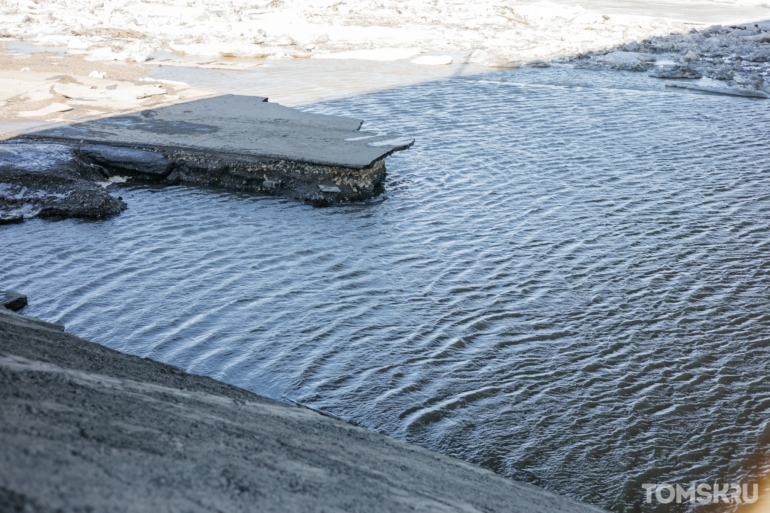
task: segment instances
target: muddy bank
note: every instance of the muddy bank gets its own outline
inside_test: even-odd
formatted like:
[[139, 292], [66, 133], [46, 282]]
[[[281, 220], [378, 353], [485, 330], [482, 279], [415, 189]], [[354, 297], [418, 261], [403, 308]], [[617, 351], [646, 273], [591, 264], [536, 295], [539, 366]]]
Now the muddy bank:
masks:
[[303, 408], [289, 406], [158, 362], [122, 354], [0, 309], [0, 510], [5, 511], [227, 511], [446, 511], [597, 512], [601, 510], [551, 493], [537, 487], [509, 480], [477, 467], [342, 422]]

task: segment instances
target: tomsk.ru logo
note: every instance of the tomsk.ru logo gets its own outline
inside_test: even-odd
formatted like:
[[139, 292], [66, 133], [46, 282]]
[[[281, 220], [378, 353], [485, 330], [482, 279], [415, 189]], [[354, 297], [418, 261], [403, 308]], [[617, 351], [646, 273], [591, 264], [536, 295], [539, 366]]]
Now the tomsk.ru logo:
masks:
[[685, 489], [681, 485], [659, 484], [646, 483], [641, 485], [646, 492], [646, 503], [650, 504], [655, 500], [660, 503], [665, 504], [675, 503], [680, 504], [686, 502], [705, 505], [709, 504], [728, 503], [741, 504], [745, 503], [750, 504], [757, 502], [758, 498], [758, 484], [754, 483], [750, 495], [748, 484], [734, 484], [706, 483], [694, 484]]

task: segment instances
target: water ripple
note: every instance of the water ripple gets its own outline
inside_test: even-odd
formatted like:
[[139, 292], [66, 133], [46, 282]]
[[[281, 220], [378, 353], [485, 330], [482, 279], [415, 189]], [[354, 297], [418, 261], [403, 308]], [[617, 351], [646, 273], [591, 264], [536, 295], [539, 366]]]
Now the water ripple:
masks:
[[154, 188], [130, 186], [121, 192], [131, 208], [121, 216], [101, 223], [36, 221], [0, 229], [3, 245], [0, 273], [4, 282], [31, 295], [30, 314], [66, 324], [69, 331], [126, 352], [156, 358], [278, 398], [286, 395], [375, 429], [620, 512], [642, 509], [641, 482], [735, 481], [763, 474], [770, 441], [764, 433], [770, 408], [770, 314], [767, 306], [770, 278], [769, 112], [761, 101], [671, 91], [640, 75], [551, 69], [506, 71], [477, 77], [463, 77], [309, 106], [306, 110], [365, 118], [367, 129], [413, 134], [418, 144], [388, 160], [387, 194], [368, 203], [319, 209], [282, 199], [186, 187]]

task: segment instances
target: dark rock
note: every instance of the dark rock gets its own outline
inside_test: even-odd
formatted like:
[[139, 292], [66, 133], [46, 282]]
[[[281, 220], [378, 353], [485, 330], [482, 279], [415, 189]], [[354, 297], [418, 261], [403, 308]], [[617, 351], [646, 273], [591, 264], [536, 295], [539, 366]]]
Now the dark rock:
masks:
[[24, 219], [23, 215], [19, 214], [10, 214], [8, 215], [0, 216], [0, 225], [16, 224], [23, 223]]
[[164, 180], [165, 185], [179, 185], [181, 182], [180, 174], [177, 170], [173, 170]]
[[125, 202], [108, 194], [103, 188], [78, 189], [65, 197], [57, 199], [45, 206], [37, 213], [40, 218], [72, 218], [101, 219], [119, 214], [128, 207]]
[[20, 310], [27, 305], [27, 296], [13, 291], [0, 291], [0, 307], [15, 311]]

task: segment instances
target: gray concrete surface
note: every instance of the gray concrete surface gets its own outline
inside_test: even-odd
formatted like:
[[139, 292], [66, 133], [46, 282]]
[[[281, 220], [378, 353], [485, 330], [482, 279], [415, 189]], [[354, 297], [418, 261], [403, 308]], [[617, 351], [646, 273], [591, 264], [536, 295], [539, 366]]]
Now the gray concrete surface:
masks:
[[413, 144], [414, 139], [359, 131], [363, 121], [349, 118], [305, 113], [298, 110], [267, 102], [262, 97], [227, 95], [145, 110], [138, 113], [103, 118], [76, 124], [60, 126], [30, 134], [32, 136], [122, 146], [185, 149], [285, 160], [305, 163], [358, 169], [370, 167], [395, 151], [406, 149]]
[[463, 462], [301, 408], [290, 406], [161, 363], [122, 354], [7, 312], [0, 314], [0, 511], [49, 512], [121, 511], [130, 512], [255, 512], [528, 512], [588, 513], [602, 511], [528, 484], [516, 482]]
[[63, 332], [66, 327], [60, 324], [51, 323], [34, 318], [22, 315], [12, 310], [0, 306], [0, 322], [4, 321], [16, 321], [35, 324], [50, 330]]

